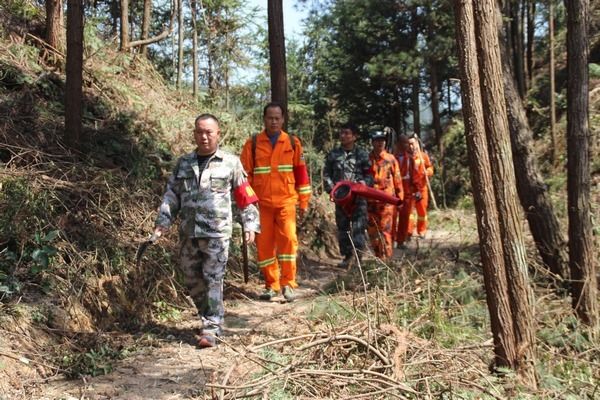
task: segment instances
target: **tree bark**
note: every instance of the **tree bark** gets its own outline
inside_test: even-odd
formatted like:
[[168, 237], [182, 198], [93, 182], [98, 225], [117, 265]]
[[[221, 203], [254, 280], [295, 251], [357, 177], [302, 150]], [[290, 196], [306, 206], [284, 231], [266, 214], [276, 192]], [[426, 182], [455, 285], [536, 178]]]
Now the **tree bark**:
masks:
[[413, 78], [412, 87], [412, 97], [413, 119], [413, 129], [416, 134], [420, 137], [421, 132], [420, 113], [420, 103], [419, 99], [420, 85], [420, 81], [418, 77]]
[[119, 33], [120, 15], [120, 0], [110, 0], [109, 11], [111, 18], [111, 31], [112, 35], [116, 35]]
[[268, 0], [268, 32], [270, 61], [271, 83], [271, 95], [272, 101], [281, 103], [287, 111], [288, 99], [287, 74], [284, 29], [282, 0]]
[[442, 137], [442, 131], [440, 115], [439, 108], [439, 84], [437, 66], [433, 59], [430, 63], [430, 81], [431, 99], [432, 121], [433, 126], [434, 130], [436, 143], [439, 147], [441, 145]]
[[533, 79], [533, 55], [535, 27], [536, 0], [527, 0], [527, 36], [526, 59], [526, 66], [528, 78], [528, 87], [530, 87]]
[[567, 14], [567, 69], [568, 75], [567, 102], [567, 138], [568, 170], [567, 187], [568, 191], [569, 243], [570, 266], [572, 282], [572, 295], [573, 307], [579, 319], [594, 328], [598, 327], [598, 313], [596, 271], [591, 215], [590, 196], [590, 131], [588, 123], [589, 119], [589, 79], [588, 66], [589, 42], [587, 29], [589, 21], [589, 0], [565, 0]]
[[495, 367], [513, 367], [512, 360], [516, 360], [517, 354], [511, 311], [499, 224], [489, 157], [487, 151], [488, 146], [485, 132], [484, 117], [475, 39], [475, 30], [473, 8], [473, 0], [455, 0], [455, 16], [456, 20], [458, 52], [461, 75], [461, 91], [473, 195], [477, 218], [477, 224], [480, 241], [480, 249], [487, 300], [494, 342]]
[[[145, 40], [149, 38], [150, 25], [152, 9], [152, 0], [144, 0], [143, 13], [140, 40]], [[147, 45], [142, 45], [140, 49], [140, 53], [145, 57], [147, 56]]]
[[129, 47], [129, 0], [120, 0], [120, 12], [121, 10], [120, 19], [120, 51], [126, 51]]
[[68, 0], [67, 5], [67, 47], [65, 101], [65, 142], [73, 148], [78, 149], [81, 142], [82, 131], [83, 91], [83, 16], [84, 12], [82, 0]]
[[[517, 189], [521, 205], [527, 218], [532, 235], [539, 253], [544, 263], [552, 273], [562, 280], [567, 278], [567, 265], [566, 242], [561, 232], [559, 221], [555, 213], [545, 184], [539, 172], [535, 155], [532, 148], [533, 140], [533, 134], [529, 126], [523, 103], [517, 92], [516, 86], [508, 57], [503, 56], [504, 92], [507, 108], [514, 167], [516, 177]], [[506, 45], [502, 45], [503, 54], [507, 53]]]
[[183, 72], [184, 38], [184, 25], [183, 4], [183, 0], [177, 0], [178, 4], [178, 63], [176, 84], [176, 88], [180, 90], [183, 77]]
[[550, 91], [550, 122], [551, 144], [551, 160], [552, 166], [556, 164], [557, 143], [556, 122], [555, 90], [555, 64], [554, 41], [554, 19], [553, 4], [554, 0], [550, 0], [548, 6], [549, 18], [548, 22], [549, 30], [548, 34], [549, 38], [549, 69]]
[[193, 34], [192, 37], [192, 48], [193, 70], [193, 78], [192, 76], [193, 84], [193, 95], [195, 99], [198, 94], [198, 78], [199, 80], [198, 71], [198, 43], [197, 10], [197, 5], [196, 0], [191, 0], [190, 3], [191, 14]]
[[46, 42], [52, 47], [60, 52], [64, 50], [63, 43], [63, 15], [62, 0], [46, 0]]
[[510, 34], [509, 39], [512, 47], [513, 65], [519, 96], [524, 99], [526, 91], [525, 85], [524, 72], [523, 51], [520, 18], [520, 13], [519, 0], [510, 0], [509, 8], [510, 26]]
[[474, 3], [476, 39], [481, 75], [482, 96], [485, 118], [485, 123], [496, 202], [498, 211], [505, 263], [507, 272], [509, 295], [518, 354], [514, 362], [514, 367], [523, 384], [532, 388], [537, 387], [535, 371], [535, 348], [533, 294], [529, 282], [525, 247], [519, 220], [519, 210], [517, 202], [516, 181], [513, 166], [502, 76], [501, 58], [496, 24], [501, 14], [497, 13], [495, 0], [480, 0]]

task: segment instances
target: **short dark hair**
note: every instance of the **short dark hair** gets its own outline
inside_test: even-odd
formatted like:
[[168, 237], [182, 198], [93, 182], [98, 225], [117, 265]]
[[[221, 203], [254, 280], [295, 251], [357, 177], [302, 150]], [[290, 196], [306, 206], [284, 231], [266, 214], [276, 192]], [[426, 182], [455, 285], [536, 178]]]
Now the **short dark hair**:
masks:
[[196, 117], [195, 121], [194, 122], [194, 127], [196, 127], [197, 123], [200, 121], [211, 119], [214, 120], [219, 126], [219, 121], [217, 117], [212, 114], [208, 113], [203, 113]]
[[418, 134], [414, 132], [408, 134], [408, 139], [416, 139], [418, 141], [420, 140]]
[[285, 118], [286, 114], [286, 110], [283, 104], [279, 102], [269, 102], [263, 109], [263, 117], [266, 116], [266, 113], [269, 108], [274, 108], [279, 107], [282, 112], [282, 114]]
[[359, 131], [358, 126], [351, 122], [347, 122], [343, 124], [342, 124], [340, 128], [342, 130], [348, 129], [348, 130], [352, 131], [353, 134], [357, 136], [359, 135]]

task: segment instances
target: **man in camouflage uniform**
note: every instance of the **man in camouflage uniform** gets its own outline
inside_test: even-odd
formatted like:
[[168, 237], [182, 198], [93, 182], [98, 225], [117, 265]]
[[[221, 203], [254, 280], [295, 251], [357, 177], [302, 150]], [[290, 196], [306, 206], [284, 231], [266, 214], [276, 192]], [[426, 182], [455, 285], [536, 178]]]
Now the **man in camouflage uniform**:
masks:
[[194, 139], [197, 145], [196, 151], [185, 155], [178, 159], [175, 169], [169, 178], [155, 224], [155, 234], [159, 236], [166, 232], [179, 214], [181, 221], [179, 229], [181, 249], [180, 254], [180, 266], [184, 279], [184, 283], [196, 306], [202, 321], [203, 327], [198, 343], [200, 347], [212, 347], [216, 345], [216, 336], [221, 335], [224, 316], [223, 295], [223, 281], [232, 231], [232, 195], [240, 212], [246, 235], [244, 239], [248, 243], [254, 242], [255, 232], [259, 232], [259, 212], [254, 204], [258, 199], [249, 184], [239, 158], [218, 148], [220, 131], [217, 118], [210, 114], [203, 114], [195, 119]]
[[[337, 182], [344, 180], [366, 184], [371, 186], [373, 182], [372, 177], [369, 172], [370, 166], [368, 152], [355, 144], [358, 138], [358, 129], [354, 124], [348, 123], [342, 126], [340, 132], [340, 140], [341, 146], [332, 150], [327, 156], [324, 168], [324, 190], [329, 194]], [[339, 266], [343, 268], [348, 268], [354, 259], [352, 241], [361, 257], [366, 245], [367, 205], [366, 199], [358, 197], [356, 201], [356, 208], [350, 217], [336, 203], [336, 223], [338, 230], [338, 238], [339, 248], [344, 259]], [[349, 235], [351, 231], [351, 240]]]

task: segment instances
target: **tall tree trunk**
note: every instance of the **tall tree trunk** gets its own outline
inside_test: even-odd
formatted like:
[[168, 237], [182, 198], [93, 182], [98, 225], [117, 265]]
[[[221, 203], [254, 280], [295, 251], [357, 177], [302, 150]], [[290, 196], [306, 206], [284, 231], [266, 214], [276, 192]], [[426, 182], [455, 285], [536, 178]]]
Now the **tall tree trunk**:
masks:
[[[421, 128], [420, 105], [420, 71], [417, 69], [417, 74], [412, 79], [411, 98], [413, 126], [413, 131], [421, 138]], [[410, 48], [417, 51], [417, 44], [419, 32], [419, 22], [418, 9], [417, 7], [413, 7], [410, 14], [411, 16], [411, 21]]]
[[120, 0], [120, 9], [121, 13], [120, 22], [120, 51], [126, 51], [129, 47], [129, 0]]
[[420, 110], [419, 91], [420, 93], [420, 81], [418, 77], [414, 77], [412, 84], [412, 99], [413, 129], [416, 134], [420, 137], [421, 133]]
[[287, 72], [286, 62], [285, 45], [283, 13], [282, 0], [268, 0], [268, 31], [270, 60], [271, 82], [271, 96], [272, 100], [283, 104], [286, 110], [288, 103]]
[[46, 0], [46, 42], [55, 49], [61, 52], [63, 51], [63, 13], [62, 0]]
[[[144, 0], [142, 23], [141, 31], [140, 40], [145, 40], [149, 38], [150, 25], [152, 10], [152, 0]], [[142, 45], [140, 49], [140, 53], [145, 57], [147, 56], [147, 45]]]
[[526, 91], [525, 86], [524, 72], [523, 51], [521, 40], [520, 7], [519, 6], [520, 0], [510, 0], [509, 8], [510, 12], [509, 16], [510, 18], [510, 34], [509, 39], [511, 44], [513, 61], [513, 70], [515, 74], [519, 96], [523, 99], [525, 96]]
[[556, 120], [555, 91], [555, 65], [554, 42], [554, 15], [553, 6], [554, 0], [549, 0], [548, 11], [549, 9], [549, 19], [548, 21], [549, 29], [548, 33], [549, 37], [549, 60], [550, 100], [550, 122], [551, 144], [551, 161], [552, 165], [556, 165], [557, 143]]
[[181, 0], [177, 0], [178, 4], [178, 62], [177, 75], [176, 86], [179, 90], [181, 87], [183, 76], [183, 70], [184, 38], [184, 24], [183, 1]]
[[193, 75], [192, 79], [193, 81], [193, 94], [194, 98], [197, 98], [198, 92], [198, 81], [199, 77], [198, 72], [198, 38], [197, 15], [197, 5], [196, 0], [191, 0], [190, 5], [191, 10], [192, 26], [193, 30], [192, 41], [192, 48], [193, 70]]
[[109, 10], [111, 18], [111, 31], [112, 35], [117, 35], [119, 32], [119, 28], [121, 16], [120, 13], [121, 5], [120, 0], [109, 0]]
[[[175, 24], [175, 18], [177, 14], [178, 6], [177, 0], [172, 0], [172, 10], [171, 15], [169, 21], [169, 25], [163, 28], [163, 31], [155, 36], [137, 40], [131, 41], [127, 40], [127, 44], [125, 49], [140, 46], [144, 46], [161, 41], [169, 36], [171, 33]], [[174, 62], [176, 57], [173, 57]]]
[[[510, 134], [513, 156], [514, 170], [519, 172], [516, 175], [517, 189], [521, 205], [525, 212], [533, 238], [539, 253], [544, 263], [554, 275], [558, 276], [561, 280], [567, 278], [567, 265], [566, 242], [561, 232], [559, 221], [555, 213], [545, 184], [539, 173], [535, 154], [532, 150], [533, 134], [529, 126], [523, 103], [517, 92], [516, 86], [508, 57], [503, 56], [504, 92], [507, 106]], [[507, 53], [506, 47], [502, 44], [503, 54]]]
[[480, 249], [487, 300], [494, 342], [495, 367], [512, 367], [518, 353], [514, 333], [512, 315], [508, 291], [505, 261], [503, 257], [502, 241], [491, 172], [491, 165], [487, 151], [488, 147], [485, 128], [476, 46], [473, 0], [455, 0], [455, 16], [456, 20], [458, 52], [461, 75], [461, 89], [470, 171], [480, 244]]
[[441, 143], [442, 139], [442, 131], [440, 114], [439, 109], [439, 87], [438, 72], [436, 63], [432, 60], [430, 64], [430, 81], [431, 99], [432, 121], [433, 126], [434, 130], [436, 143], [439, 147]]
[[528, 78], [528, 87], [531, 87], [533, 76], [533, 54], [535, 31], [536, 0], [527, 0], [527, 35], [526, 58], [526, 62]]
[[214, 54], [212, 49], [212, 45], [210, 33], [208, 33], [207, 38], [207, 76], [209, 92], [210, 96], [214, 96], [216, 89], [216, 82], [214, 74], [213, 61]]
[[522, 62], [523, 83], [525, 90], [525, 95], [529, 87], [528, 84], [528, 79], [526, 52], [526, 44], [525, 37], [526, 33], [525, 26], [526, 21], [527, 13], [528, 0], [519, 0], [520, 4], [520, 16], [519, 37], [520, 51], [521, 49], [520, 55]]
[[594, 328], [598, 327], [598, 314], [596, 270], [591, 216], [590, 195], [590, 130], [588, 125], [589, 117], [589, 83], [588, 66], [589, 42], [587, 29], [589, 21], [589, 0], [565, 0], [567, 14], [567, 70], [568, 74], [567, 103], [567, 119], [568, 187], [569, 247], [573, 307], [580, 320]]
[[68, 0], [67, 5], [67, 49], [66, 72], [65, 103], [65, 140], [68, 145], [74, 148], [78, 149], [82, 138], [83, 90], [82, 86], [83, 82], [83, 21], [84, 9], [82, 0]]
[[535, 348], [533, 294], [529, 282], [525, 247], [519, 219], [519, 209], [517, 201], [516, 184], [510, 142], [502, 76], [501, 58], [496, 24], [501, 14], [497, 13], [495, 0], [480, 0], [474, 3], [476, 35], [480, 69], [482, 73], [481, 78], [483, 107], [486, 117], [485, 122], [491, 165], [492, 176], [494, 180], [495, 195], [499, 218], [503, 249], [508, 281], [508, 290], [518, 353], [514, 362], [515, 368], [523, 384], [533, 388], [537, 387], [535, 371]]

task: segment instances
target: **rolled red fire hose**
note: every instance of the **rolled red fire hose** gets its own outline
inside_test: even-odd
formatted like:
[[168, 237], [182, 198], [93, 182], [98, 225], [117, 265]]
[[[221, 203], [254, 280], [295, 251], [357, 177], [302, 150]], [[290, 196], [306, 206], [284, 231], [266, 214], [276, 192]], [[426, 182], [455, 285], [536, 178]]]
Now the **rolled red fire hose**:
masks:
[[368, 199], [381, 201], [389, 204], [398, 205], [402, 204], [402, 200], [394, 196], [388, 194], [380, 190], [369, 187], [365, 184], [348, 181], [340, 181], [335, 185], [330, 194], [331, 200], [341, 207], [347, 215], [352, 215], [355, 207], [356, 197], [358, 196]]

